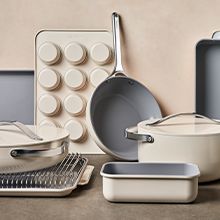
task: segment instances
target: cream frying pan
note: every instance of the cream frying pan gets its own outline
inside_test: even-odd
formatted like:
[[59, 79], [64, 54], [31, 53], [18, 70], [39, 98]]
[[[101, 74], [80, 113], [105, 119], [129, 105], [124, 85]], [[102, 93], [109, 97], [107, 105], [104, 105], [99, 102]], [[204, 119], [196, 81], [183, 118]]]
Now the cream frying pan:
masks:
[[60, 128], [45, 126], [37, 127], [39, 126], [26, 126], [18, 122], [0, 122], [0, 172], [3, 173], [22, 172], [40, 169], [52, 166], [58, 163], [63, 160], [66, 155], [68, 154], [69, 136], [68, 132], [64, 129]]

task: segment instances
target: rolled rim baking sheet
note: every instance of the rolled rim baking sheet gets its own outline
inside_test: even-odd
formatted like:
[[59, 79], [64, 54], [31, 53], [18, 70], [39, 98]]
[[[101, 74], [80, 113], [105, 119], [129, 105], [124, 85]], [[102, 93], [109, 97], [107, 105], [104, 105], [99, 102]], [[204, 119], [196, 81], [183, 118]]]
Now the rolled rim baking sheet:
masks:
[[30, 125], [34, 124], [34, 70], [0, 70], [0, 107], [1, 105], [0, 112], [0, 121], [9, 121], [7, 120], [19, 121], [25, 124], [29, 124]]
[[198, 42], [196, 46], [196, 112], [207, 116], [216, 119], [220, 119], [220, 85], [219, 87], [220, 79], [220, 40], [216, 39], [205, 39]]

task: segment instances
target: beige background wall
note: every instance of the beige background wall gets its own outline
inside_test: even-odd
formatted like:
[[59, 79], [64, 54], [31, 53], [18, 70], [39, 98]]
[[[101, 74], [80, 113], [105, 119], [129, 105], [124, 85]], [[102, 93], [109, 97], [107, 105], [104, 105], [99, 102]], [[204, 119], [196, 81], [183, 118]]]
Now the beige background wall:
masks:
[[119, 12], [122, 16], [124, 40], [123, 45], [123, 59], [125, 70], [133, 77], [144, 83], [152, 92], [161, 104], [163, 110], [165, 114], [183, 111], [190, 111], [194, 110], [195, 58], [195, 45], [201, 38], [209, 38], [214, 31], [220, 29], [220, 1], [214, 0], [121, 0], [114, 1], [110, 0], [12, 0], [0, 0], [0, 69], [34, 69], [34, 37], [37, 32], [42, 29], [106, 29], [111, 30], [111, 20], [110, 16], [113, 11]]

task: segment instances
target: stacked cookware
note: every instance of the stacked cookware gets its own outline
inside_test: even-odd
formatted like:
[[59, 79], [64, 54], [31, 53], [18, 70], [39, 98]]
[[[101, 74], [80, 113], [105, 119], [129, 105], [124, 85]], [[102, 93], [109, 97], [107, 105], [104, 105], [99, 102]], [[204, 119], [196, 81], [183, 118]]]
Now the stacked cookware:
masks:
[[[220, 178], [219, 165], [220, 167], [220, 150], [219, 146], [220, 140], [220, 122], [210, 118], [217, 118], [218, 112], [214, 103], [210, 107], [209, 103], [215, 100], [205, 99], [205, 103], [197, 92], [197, 103], [201, 103], [196, 110], [202, 114], [193, 113], [179, 113], [162, 118], [161, 112], [158, 104], [149, 91], [141, 84], [127, 77], [122, 69], [121, 59], [119, 25], [119, 16], [114, 12], [112, 16], [113, 24], [113, 30], [115, 53], [115, 69], [110, 77], [107, 78], [96, 90], [91, 99], [88, 114], [88, 119], [91, 123], [93, 135], [96, 141], [102, 150], [116, 158], [128, 161], [140, 161], [138, 162], [112, 162], [103, 165], [101, 172], [103, 179], [103, 194], [107, 200], [115, 202], [174, 202], [185, 203], [194, 201], [198, 192], [198, 182], [205, 182], [215, 180]], [[209, 54], [207, 67], [202, 70], [208, 69], [215, 73], [215, 78], [211, 75], [212, 79], [208, 81], [205, 87], [209, 96], [213, 93], [219, 94], [217, 85], [213, 88], [213, 80], [217, 83], [217, 73], [218, 65], [213, 65], [213, 56], [217, 61], [217, 48], [209, 47], [210, 41], [201, 41], [197, 46], [197, 51]], [[197, 82], [197, 91], [204, 89], [200, 78]], [[201, 65], [206, 65], [198, 60], [200, 53], [197, 57], [197, 62]], [[219, 44], [218, 40], [211, 41], [211, 44]], [[200, 65], [197, 69], [197, 75], [201, 69]], [[201, 48], [205, 43], [205, 49]], [[213, 109], [216, 109], [213, 115]]]
[[[69, 134], [65, 129], [47, 126], [27, 126], [19, 122], [2, 122], [0, 124], [0, 189], [0, 195], [7, 196], [63, 196], [72, 192], [72, 190], [76, 188], [87, 166], [88, 160], [79, 154], [69, 154]], [[92, 168], [89, 166], [89, 172], [92, 172]]]

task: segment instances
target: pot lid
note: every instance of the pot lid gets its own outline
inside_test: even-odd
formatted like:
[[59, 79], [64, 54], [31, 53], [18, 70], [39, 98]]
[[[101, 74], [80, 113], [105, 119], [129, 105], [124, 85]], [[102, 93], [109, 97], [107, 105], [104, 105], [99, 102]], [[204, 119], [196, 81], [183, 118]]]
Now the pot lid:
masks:
[[220, 134], [220, 121], [208, 118], [208, 117], [194, 113], [180, 113], [178, 114], [170, 115], [164, 118], [160, 119], [151, 119], [144, 121], [140, 122], [138, 125], [139, 132], [143, 131], [149, 133], [167, 135], [181, 135], [192, 136], [201, 135]]
[[12, 125], [6, 125], [4, 126], [0, 126], [0, 147], [12, 147], [14, 146], [19, 147], [19, 146], [40, 145], [55, 141], [61, 140], [67, 138], [70, 134], [65, 130], [66, 129], [49, 126], [34, 126], [30, 125], [26, 126], [28, 128], [41, 138], [43, 139], [41, 140], [36, 140], [32, 139], [16, 127]]

